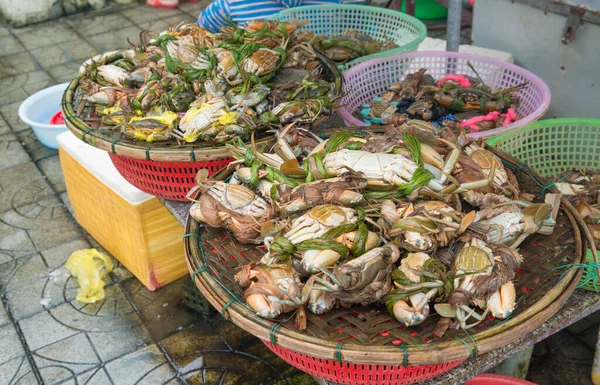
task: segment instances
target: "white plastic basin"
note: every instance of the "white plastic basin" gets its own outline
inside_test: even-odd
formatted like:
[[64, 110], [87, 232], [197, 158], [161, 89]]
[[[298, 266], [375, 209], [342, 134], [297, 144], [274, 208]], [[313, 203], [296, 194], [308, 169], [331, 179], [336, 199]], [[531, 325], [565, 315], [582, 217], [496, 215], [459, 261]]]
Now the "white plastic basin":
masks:
[[56, 136], [63, 132], [67, 131], [66, 125], [51, 125], [49, 122], [52, 116], [61, 109], [60, 103], [63, 94], [69, 83], [64, 83], [41, 90], [32, 95], [22, 102], [18, 111], [20, 119], [31, 127], [39, 141], [46, 146], [54, 149], [58, 148]]

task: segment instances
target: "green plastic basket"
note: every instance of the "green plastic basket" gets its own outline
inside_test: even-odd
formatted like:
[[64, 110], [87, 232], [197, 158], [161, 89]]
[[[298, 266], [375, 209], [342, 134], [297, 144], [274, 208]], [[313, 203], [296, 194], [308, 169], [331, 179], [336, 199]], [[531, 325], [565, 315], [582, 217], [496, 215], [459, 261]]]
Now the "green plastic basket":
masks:
[[304, 28], [320, 35], [333, 36], [340, 35], [348, 29], [355, 29], [372, 37], [379, 40], [391, 39], [400, 47], [358, 58], [339, 66], [343, 72], [357, 64], [371, 59], [385, 57], [407, 51], [415, 51], [419, 44], [425, 39], [427, 30], [425, 24], [416, 18], [400, 12], [377, 7], [357, 5], [333, 5], [305, 6], [284, 10], [271, 17], [272, 20], [281, 21], [289, 21], [293, 19], [307, 20], [308, 24]]
[[[587, 169], [600, 172], [600, 119], [570, 118], [542, 120], [511, 132], [488, 139], [487, 144], [496, 147], [522, 161], [545, 177], [551, 180], [564, 172], [575, 169]], [[597, 291], [600, 287], [595, 269], [587, 268], [582, 276], [580, 287], [587, 290]], [[588, 250], [586, 259], [588, 264], [594, 264], [593, 254]]]

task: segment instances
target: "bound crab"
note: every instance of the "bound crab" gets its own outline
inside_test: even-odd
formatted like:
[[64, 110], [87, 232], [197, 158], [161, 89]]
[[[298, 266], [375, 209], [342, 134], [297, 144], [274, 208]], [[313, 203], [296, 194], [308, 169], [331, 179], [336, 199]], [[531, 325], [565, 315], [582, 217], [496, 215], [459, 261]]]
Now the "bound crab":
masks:
[[398, 207], [390, 200], [384, 200], [381, 204], [381, 214], [386, 223], [387, 233], [391, 239], [398, 239], [402, 247], [410, 251], [430, 253], [436, 250], [438, 246], [443, 247], [447, 246], [469, 226], [474, 216], [474, 211], [467, 216], [444, 202], [438, 201], [419, 201], [415, 203], [401, 203]]
[[[497, 318], [505, 319], [514, 311], [516, 295], [514, 285], [511, 281], [514, 277], [516, 270], [522, 261], [522, 256], [516, 251], [506, 246], [499, 244], [487, 243], [480, 239], [465, 236], [461, 244], [452, 265], [452, 272], [454, 289], [450, 294], [447, 303], [438, 303], [433, 306], [442, 317], [455, 318], [461, 328], [468, 329], [476, 325], [483, 320], [488, 313]], [[469, 305], [474, 305], [484, 310], [483, 314], [479, 314]], [[468, 324], [470, 318], [476, 319], [474, 323]]]
[[392, 286], [390, 275], [395, 263], [400, 258], [400, 251], [396, 245], [388, 243], [382, 246], [372, 249], [360, 256], [335, 267], [332, 272], [322, 268], [323, 277], [315, 276], [315, 288], [332, 293], [340, 302], [344, 306], [349, 306], [355, 304], [367, 305], [380, 300], [390, 291]]
[[400, 322], [407, 326], [414, 326], [424, 322], [430, 312], [429, 301], [444, 294], [451, 285], [446, 275], [446, 267], [439, 261], [422, 252], [409, 254], [401, 260], [400, 266], [392, 272], [392, 279], [396, 288], [386, 296], [386, 306], [390, 314]]
[[269, 319], [275, 318], [281, 314], [297, 309], [299, 309], [297, 316], [297, 322], [302, 330], [306, 326], [306, 319], [303, 307], [305, 301], [303, 298], [308, 296], [308, 292], [304, 296], [302, 291], [304, 284], [300, 281], [298, 273], [288, 264], [279, 264], [265, 265], [252, 263], [241, 267], [240, 271], [235, 275], [235, 279], [245, 290], [244, 294], [246, 302], [259, 316]]
[[560, 203], [560, 194], [546, 194], [546, 203], [534, 203], [523, 201], [513, 201], [492, 195], [484, 199], [485, 207], [475, 213], [472, 224], [469, 225], [469, 231], [476, 234], [489, 243], [501, 243], [515, 250], [527, 236], [536, 233], [548, 235], [552, 233], [556, 224], [556, 217]]
[[[211, 227], [219, 228], [223, 227], [231, 231], [240, 243], [262, 243], [260, 224], [268, 221], [275, 216], [275, 209], [251, 190], [241, 185], [233, 185], [220, 181], [206, 180], [206, 171], [202, 169], [199, 173], [199, 184], [190, 191], [188, 198], [194, 201], [189, 212], [193, 218]], [[199, 191], [200, 195], [198, 199], [193, 198]]]

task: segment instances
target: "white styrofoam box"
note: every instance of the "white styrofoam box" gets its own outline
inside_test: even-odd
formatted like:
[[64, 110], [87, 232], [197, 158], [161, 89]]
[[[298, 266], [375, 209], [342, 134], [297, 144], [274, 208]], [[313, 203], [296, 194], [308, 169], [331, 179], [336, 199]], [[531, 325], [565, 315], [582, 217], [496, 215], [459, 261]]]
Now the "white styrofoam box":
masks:
[[120, 175], [113, 164], [107, 152], [88, 145], [76, 137], [69, 130], [56, 137], [59, 144], [59, 148], [65, 151], [75, 159], [85, 168], [121, 197], [133, 205], [137, 205], [155, 197], [136, 188]]
[[[475, 54], [501, 60], [510, 63], [514, 63], [514, 59], [511, 53], [491, 49], [469, 45], [459, 45], [459, 53], [471, 54]], [[418, 46], [418, 51], [446, 51], [446, 40], [426, 37], [422, 43]]]

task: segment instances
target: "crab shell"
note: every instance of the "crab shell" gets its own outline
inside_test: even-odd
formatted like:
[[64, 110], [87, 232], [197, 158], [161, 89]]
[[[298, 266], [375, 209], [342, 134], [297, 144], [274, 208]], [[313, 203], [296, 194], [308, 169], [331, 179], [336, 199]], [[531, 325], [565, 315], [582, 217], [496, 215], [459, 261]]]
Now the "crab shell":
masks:
[[[351, 260], [339, 266], [334, 275], [341, 284], [343, 291], [354, 291], [363, 289], [374, 282], [381, 272], [386, 270], [394, 264], [400, 258], [400, 251], [396, 245], [389, 243], [384, 246], [372, 249], [361, 256]], [[391, 270], [389, 268], [388, 274]]]
[[425, 262], [431, 258], [428, 254], [421, 252], [415, 253], [409, 253], [405, 258], [401, 260], [401, 264], [399, 268], [409, 280], [415, 283], [419, 283], [421, 280], [420, 276], [414, 273], [412, 270], [421, 271]]
[[349, 208], [333, 205], [320, 205], [310, 210], [306, 213], [293, 221], [291, 230], [283, 236], [287, 238], [294, 244], [310, 239], [318, 238], [331, 229], [342, 225], [356, 222], [357, 218], [355, 210]]
[[273, 50], [266, 48], [260, 48], [249, 57], [245, 58], [242, 63], [242, 66], [245, 71], [255, 74], [256, 76], [260, 76], [269, 74], [275, 70], [279, 61], [281, 57], [281, 54]]

